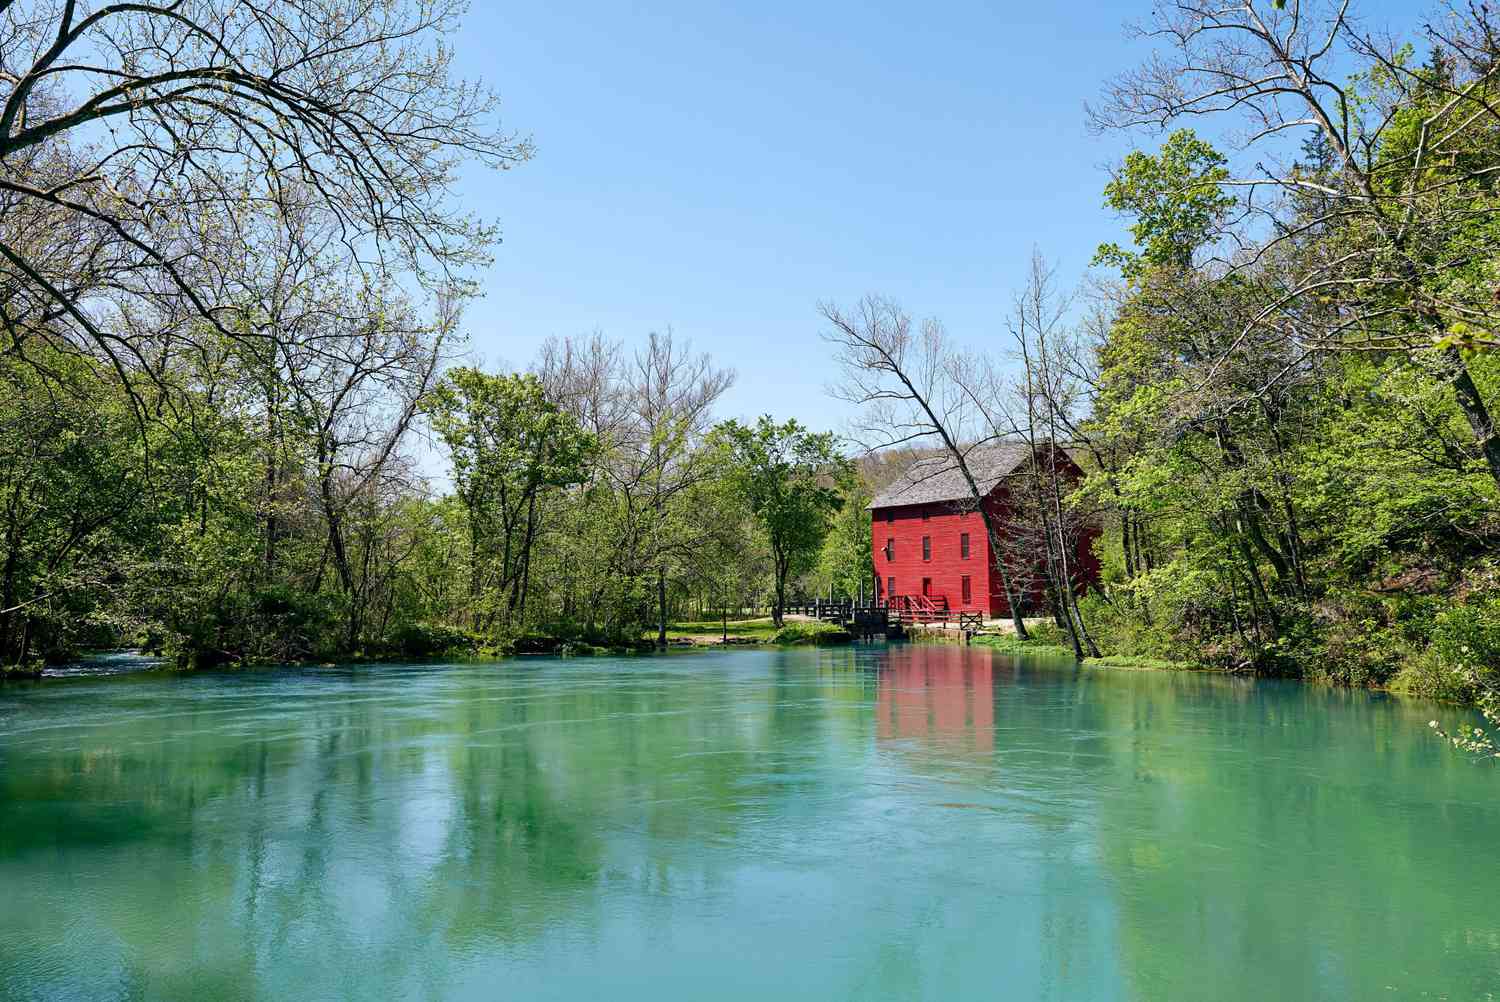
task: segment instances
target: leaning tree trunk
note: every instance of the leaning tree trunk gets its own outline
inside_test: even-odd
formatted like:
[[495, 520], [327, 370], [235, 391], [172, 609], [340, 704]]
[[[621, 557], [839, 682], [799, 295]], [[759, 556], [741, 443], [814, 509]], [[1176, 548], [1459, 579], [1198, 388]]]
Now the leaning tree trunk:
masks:
[[983, 522], [1001, 582], [1003, 592], [1010, 610], [1015, 633], [1018, 638], [1024, 640], [1029, 638], [1001, 551], [998, 528], [985, 504], [985, 496], [981, 493], [965, 459], [964, 453], [925, 395], [921, 393], [904, 371], [892, 359], [892, 370], [927, 416], [930, 426], [941, 438], [944, 448], [960, 470]]
[[1458, 347], [1450, 346], [1443, 351], [1444, 362], [1448, 367], [1456, 400], [1470, 426], [1476, 441], [1484, 457], [1492, 479], [1500, 486], [1500, 440], [1497, 436], [1494, 422], [1481, 394], [1472, 377]]

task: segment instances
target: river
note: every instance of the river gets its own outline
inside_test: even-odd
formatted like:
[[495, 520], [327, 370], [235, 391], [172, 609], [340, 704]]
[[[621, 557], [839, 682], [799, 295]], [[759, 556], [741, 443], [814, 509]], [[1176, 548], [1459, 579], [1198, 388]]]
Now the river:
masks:
[[288, 669], [180, 676], [152, 672], [0, 686], [0, 999], [387, 999], [1150, 1000], [1492, 999], [1500, 992], [1500, 770], [1462, 759], [1428, 734], [1427, 719], [1459, 720], [1462, 712], [1375, 694], [1198, 674], [1111, 671], [1029, 661], [952, 646], [875, 646], [836, 650], [741, 649], [655, 658], [519, 659], [496, 664]]

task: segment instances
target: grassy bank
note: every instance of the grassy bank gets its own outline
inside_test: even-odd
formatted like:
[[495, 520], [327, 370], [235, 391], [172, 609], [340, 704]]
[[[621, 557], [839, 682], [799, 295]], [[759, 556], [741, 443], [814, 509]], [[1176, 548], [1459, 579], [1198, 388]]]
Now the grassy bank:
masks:
[[1082, 663], [1089, 667], [1125, 670], [1199, 671], [1210, 671], [1215, 670], [1199, 664], [1183, 661], [1177, 661], [1158, 658], [1121, 655], [1107, 655], [1095, 658], [1086, 658]]
[[821, 646], [851, 643], [852, 637], [847, 630], [833, 624], [813, 621], [799, 621], [788, 623], [772, 637], [771, 642], [780, 645], [812, 645]]
[[1021, 639], [1012, 634], [981, 634], [975, 636], [972, 641], [973, 646], [985, 647], [1001, 653], [1047, 657], [1074, 658], [1071, 648], [1041, 638]]
[[677, 645], [693, 644], [698, 646], [767, 644], [784, 645], [823, 645], [847, 643], [852, 639], [849, 633], [836, 625], [808, 620], [789, 621], [779, 630], [770, 617], [729, 622], [726, 629], [720, 621], [690, 621], [670, 624], [667, 633], [669, 643]]
[[[1010, 633], [984, 633], [973, 636], [972, 645], [1007, 654], [1057, 658], [1075, 659], [1072, 647], [1054, 624], [1048, 622], [1029, 626], [1029, 638], [1023, 640]], [[1082, 663], [1090, 667], [1124, 670], [1213, 670], [1206, 666], [1193, 662], [1156, 657], [1125, 655], [1108, 655], [1100, 657], [1083, 659]], [[962, 643], [962, 634], [957, 631], [918, 626], [911, 629], [910, 634], [914, 641], [924, 643]]]

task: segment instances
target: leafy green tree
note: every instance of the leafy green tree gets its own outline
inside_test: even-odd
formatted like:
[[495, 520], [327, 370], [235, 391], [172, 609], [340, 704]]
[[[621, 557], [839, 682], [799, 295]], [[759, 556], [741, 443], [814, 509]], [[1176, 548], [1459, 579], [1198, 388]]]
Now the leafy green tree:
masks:
[[812, 565], [829, 531], [830, 519], [843, 502], [836, 482], [850, 474], [850, 463], [838, 452], [836, 436], [831, 433], [812, 433], [793, 419], [779, 425], [767, 414], [750, 427], [735, 421], [724, 422], [716, 430], [740, 490], [768, 538], [773, 557], [775, 592], [772, 621], [782, 626], [787, 578]]
[[[0, 358], [0, 667], [65, 655], [88, 634], [90, 623], [104, 617], [110, 591], [144, 502], [140, 442], [122, 393], [101, 382], [91, 364], [38, 346], [26, 365], [8, 357]], [[35, 368], [44, 365], [53, 378], [45, 381]]]
[[450, 371], [425, 405], [434, 428], [446, 446], [452, 462], [456, 494], [467, 511], [470, 567], [469, 600], [471, 625], [483, 633], [499, 620], [508, 626], [524, 615], [534, 552], [542, 527], [543, 507], [547, 494], [583, 483], [595, 442], [574, 417], [547, 399], [541, 382], [530, 374], [489, 374], [466, 366]]
[[871, 513], [868, 507], [873, 495], [867, 483], [857, 470], [852, 470], [838, 485], [842, 496], [839, 509], [833, 517], [818, 558], [818, 575], [824, 585], [847, 597], [855, 597], [861, 594], [873, 596], [874, 565], [872, 551]]
[[1117, 266], [1130, 279], [1153, 267], [1189, 268], [1198, 249], [1211, 241], [1223, 226], [1225, 215], [1235, 202], [1220, 186], [1229, 176], [1224, 156], [1188, 128], [1174, 132], [1156, 155], [1132, 150], [1105, 189], [1106, 206], [1135, 220], [1129, 228], [1138, 250], [1127, 251], [1112, 243], [1099, 246], [1094, 262]]

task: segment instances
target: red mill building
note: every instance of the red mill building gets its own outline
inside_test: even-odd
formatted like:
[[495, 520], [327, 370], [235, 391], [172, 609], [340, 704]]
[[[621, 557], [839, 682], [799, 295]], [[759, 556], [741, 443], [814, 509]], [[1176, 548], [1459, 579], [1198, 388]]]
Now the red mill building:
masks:
[[[947, 455], [915, 461], [897, 480], [878, 494], [872, 502], [872, 544], [878, 597], [889, 605], [980, 612], [989, 617], [1009, 616], [1009, 609], [983, 522], [975, 507], [968, 483]], [[1010, 505], [1010, 485], [1023, 475], [1029, 449], [1022, 443], [1003, 443], [970, 451], [965, 458], [987, 508], [1003, 525]], [[1081, 589], [1098, 581], [1099, 565], [1091, 550], [1097, 530], [1081, 532], [1077, 552], [1069, 557], [1074, 584]], [[1038, 573], [1023, 600], [1024, 612], [1040, 611], [1045, 605]], [[1062, 476], [1071, 481], [1083, 476], [1082, 470], [1060, 448], [1055, 452]]]

